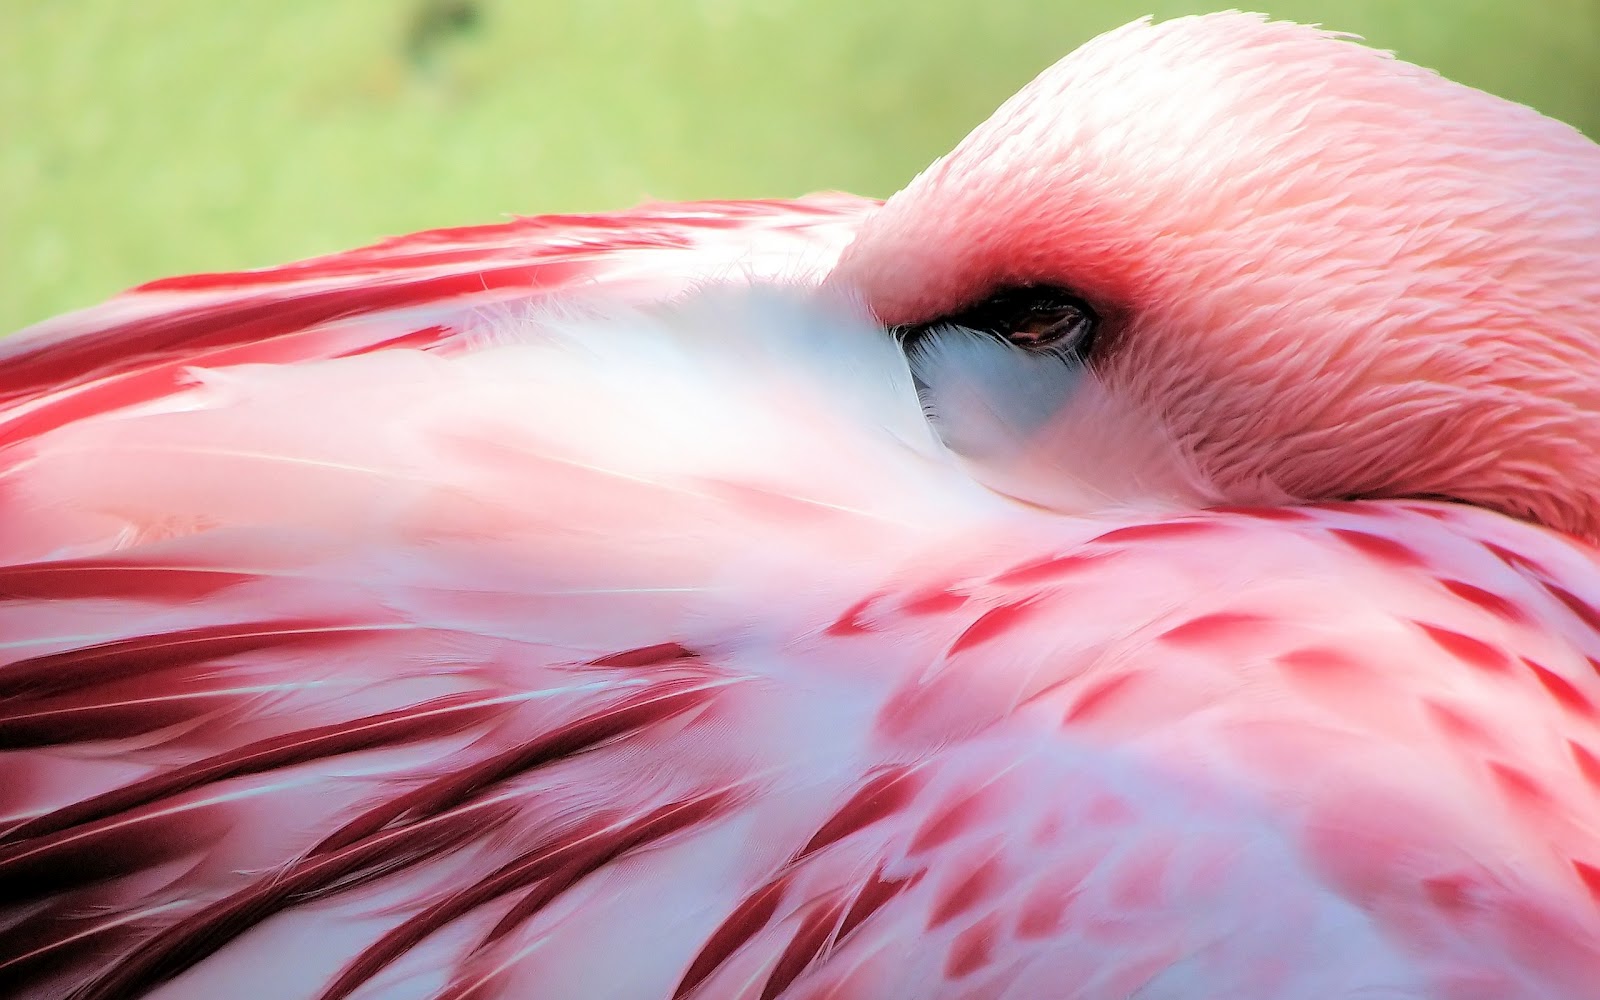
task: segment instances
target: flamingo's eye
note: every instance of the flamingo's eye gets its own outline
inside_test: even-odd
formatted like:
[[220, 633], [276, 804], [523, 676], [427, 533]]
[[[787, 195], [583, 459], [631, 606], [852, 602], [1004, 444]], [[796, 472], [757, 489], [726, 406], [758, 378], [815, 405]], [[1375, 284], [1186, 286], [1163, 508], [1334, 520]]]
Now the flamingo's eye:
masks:
[[1045, 286], [1027, 286], [1002, 289], [972, 306], [929, 323], [896, 329], [895, 334], [905, 345], [913, 342], [930, 328], [938, 326], [957, 326], [983, 332], [1030, 352], [1054, 354], [1082, 364], [1088, 358], [1100, 320], [1091, 307], [1080, 298], [1062, 289]]

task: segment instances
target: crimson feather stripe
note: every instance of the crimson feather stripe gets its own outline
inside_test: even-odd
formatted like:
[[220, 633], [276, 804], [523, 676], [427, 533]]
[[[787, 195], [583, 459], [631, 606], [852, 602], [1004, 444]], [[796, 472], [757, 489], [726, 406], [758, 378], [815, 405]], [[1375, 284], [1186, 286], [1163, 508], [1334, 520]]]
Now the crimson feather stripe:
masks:
[[[289, 867], [163, 927], [104, 926], [36, 910], [13, 929], [25, 932], [0, 953], [0, 968], [46, 970], [91, 953], [115, 936], [127, 958], [82, 988], [83, 997], [110, 997], [154, 985], [187, 968], [273, 912], [382, 877], [488, 832], [518, 811], [507, 804], [486, 815], [481, 793], [510, 778], [703, 706], [727, 680], [676, 675], [654, 683], [627, 682], [631, 690], [611, 704], [544, 732], [537, 740], [465, 766], [359, 815]], [[436, 737], [491, 720], [507, 703], [504, 699], [452, 696], [373, 716], [259, 740], [23, 822], [0, 839], [0, 896], [17, 903], [37, 898], [75, 899], [94, 883], [115, 884], [117, 879], [189, 855], [224, 834], [237, 793], [178, 799], [216, 782], [338, 754]], [[19, 662], [9, 679], [23, 696], [8, 703], [38, 705], [56, 697], [102, 697], [127, 683], [115, 677], [141, 677], [275, 643], [312, 641], [349, 634], [368, 634], [375, 627], [283, 622], [212, 627], [158, 636], [143, 636]]]
[[145, 356], [137, 364], [130, 359], [126, 368], [71, 385], [62, 385], [43, 398], [27, 401], [0, 415], [0, 446], [28, 440], [86, 417], [144, 403], [186, 388], [190, 382], [189, 369], [248, 364], [285, 363], [310, 359], [342, 357], [395, 348], [426, 349], [447, 340], [456, 331], [435, 323], [418, 325], [413, 318], [384, 334], [377, 321], [341, 329], [321, 326], [305, 330], [287, 330], [253, 340], [229, 343], [209, 349], [191, 342], [186, 352], [160, 351]]
[[837, 937], [842, 941], [859, 926], [903, 892], [917, 885], [926, 873], [926, 869], [921, 869], [903, 878], [888, 878], [881, 863], [869, 878], [859, 888], [849, 910], [845, 914], [839, 926]]
[[811, 966], [832, 947], [845, 911], [846, 900], [834, 898], [825, 898], [808, 907], [798, 927], [772, 969], [760, 995], [760, 1000], [776, 1000]]
[[[739, 950], [768, 927], [790, 887], [806, 868], [816, 866], [825, 849], [906, 808], [930, 780], [925, 771], [916, 764], [887, 766], [861, 782], [852, 795], [821, 824], [816, 832], [771, 881], [745, 898], [708, 938], [688, 966], [673, 995], [673, 1000], [685, 1000], [698, 992]], [[921, 881], [921, 872], [899, 879], [885, 878], [881, 862], [863, 882], [858, 870], [852, 867], [845, 882], [808, 900], [800, 910], [800, 923], [773, 966], [760, 996], [765, 1000], [776, 1000], [813, 964], [902, 891]]]
[[[502, 781], [703, 706], [723, 682], [673, 679], [654, 686], [553, 730], [529, 744], [463, 768], [365, 813], [321, 842], [300, 859], [159, 931], [75, 995], [76, 1000], [107, 1000], [152, 987], [187, 969], [262, 920], [283, 909], [371, 882], [485, 835], [518, 814], [518, 806], [480, 795]], [[525, 868], [526, 882], [513, 878], [487, 899], [565, 870], [568, 881], [555, 883], [566, 887], [623, 851], [709, 817], [727, 806], [734, 792], [724, 789], [676, 803], [613, 827], [602, 841], [572, 841], [534, 868]], [[576, 851], [578, 844], [593, 845], [593, 854]], [[53, 888], [59, 892], [61, 874], [57, 871]]]
[[712, 933], [689, 965], [671, 999], [682, 1000], [691, 995], [749, 941], [766, 928], [776, 914], [790, 885], [791, 872], [774, 879], [745, 898]]
[[885, 768], [862, 783], [855, 793], [829, 817], [793, 859], [796, 863], [862, 829], [902, 810], [911, 802], [927, 781], [926, 775], [915, 765], [896, 765]]
[[415, 628], [405, 624], [340, 622], [331, 620], [295, 619], [266, 622], [229, 623], [168, 632], [138, 635], [23, 659], [0, 666], [0, 699], [35, 698], [73, 691], [135, 675], [146, 677], [234, 655], [266, 649], [301, 648], [324, 648], [370, 637], [373, 632]]
[[402, 281], [371, 282], [353, 286], [300, 291], [293, 295], [264, 295], [256, 301], [227, 300], [126, 321], [112, 329], [52, 343], [49, 350], [13, 358], [0, 370], [0, 402], [10, 402], [42, 389], [57, 392], [65, 386], [134, 369], [177, 350], [187, 359], [194, 351], [259, 341], [361, 314], [421, 305], [512, 289], [532, 291], [577, 281], [589, 268], [569, 261], [514, 264]]
[[697, 679], [666, 681], [564, 725], [557, 726], [536, 739], [436, 779], [365, 812], [322, 840], [312, 851], [313, 855], [339, 850], [388, 827], [449, 810], [495, 784], [704, 706], [723, 682], [710, 683]]
[[507, 700], [462, 694], [445, 696], [397, 710], [262, 739], [74, 803], [22, 823], [0, 834], [0, 847], [52, 834], [141, 807], [202, 785], [345, 754], [441, 738], [484, 723], [511, 709]]
[[169, 394], [181, 387], [182, 373], [176, 363], [166, 363], [159, 366], [128, 371], [72, 387], [64, 386], [42, 399], [0, 414], [0, 447], [28, 441], [74, 421], [94, 414], [123, 408]]
[[[628, 852], [689, 827], [702, 824], [725, 812], [740, 797], [737, 788], [724, 788], [668, 803], [632, 819], [598, 818], [522, 854], [474, 884], [456, 892], [399, 925], [359, 955], [320, 996], [318, 1000], [342, 1000], [416, 944], [472, 910], [519, 889], [534, 888], [515, 903], [479, 944], [480, 949], [494, 942], [536, 914], [581, 879]], [[460, 980], [441, 992], [438, 1000], [462, 1000], [479, 986], [470, 980]]]
[[226, 813], [227, 797], [215, 797], [166, 806], [147, 806], [46, 836], [0, 847], [0, 899], [14, 905], [29, 900], [44, 899], [77, 886], [91, 884], [149, 868], [195, 853], [199, 846], [221, 837], [228, 827]]
[[589, 665], [600, 667], [631, 668], [657, 667], [669, 663], [697, 659], [699, 654], [674, 641], [655, 644], [606, 655], [589, 661]]
[[258, 579], [258, 575], [249, 571], [190, 565], [155, 565], [140, 561], [97, 558], [28, 563], [0, 566], [0, 601], [95, 599], [139, 600], [158, 604], [191, 602], [212, 596], [230, 587]]
[[[849, 935], [900, 894], [918, 884], [927, 872], [921, 869], [903, 878], [887, 878], [881, 862], [863, 882], [850, 881], [809, 901], [809, 916], [804, 918], [767, 979], [764, 995], [776, 996], [793, 983], [822, 952], [844, 941]], [[796, 868], [805, 861], [792, 862], [782, 874], [746, 897], [707, 939], [686, 970], [671, 1000], [688, 1000], [739, 951], [770, 925], [796, 877]], [[818, 939], [813, 932], [825, 930], [832, 932]]]
[[485, 945], [494, 942], [509, 933], [536, 914], [559, 894], [582, 878], [625, 853], [692, 826], [702, 825], [723, 814], [743, 796], [736, 785], [663, 805], [627, 825], [595, 837], [589, 846], [573, 848], [571, 859], [536, 891], [524, 896], [491, 929], [484, 939]]
[[132, 678], [128, 681], [96, 688], [91, 695], [78, 692], [51, 698], [14, 698], [0, 710], [0, 751], [5, 750], [128, 738], [162, 729], [236, 705], [261, 693], [261, 686], [241, 686], [224, 678], [211, 678], [209, 686], [199, 678], [186, 678], [184, 682], [152, 692], [146, 678]]
[[300, 859], [157, 932], [71, 996], [71, 1000], [120, 1000], [169, 980], [210, 955], [242, 933], [283, 909], [354, 887], [415, 864], [490, 833], [515, 815], [515, 807], [503, 802], [479, 802], [401, 828], [390, 830], [342, 849]]
[[91, 967], [104, 962], [104, 956], [136, 945], [138, 938], [148, 932], [151, 922], [189, 910], [193, 904], [182, 902], [158, 904], [129, 911], [117, 905], [99, 905], [95, 898], [84, 899], [68, 896], [30, 915], [28, 920], [0, 934], [0, 996], [24, 995], [24, 989], [75, 967]]
[[630, 210], [600, 214], [558, 214], [515, 218], [507, 222], [442, 228], [394, 237], [360, 248], [256, 270], [205, 273], [164, 278], [137, 287], [136, 292], [195, 291], [237, 291], [247, 288], [329, 278], [369, 278], [376, 270], [388, 276], [408, 268], [424, 268], [504, 258], [531, 258], [588, 253], [611, 254], [620, 250], [691, 246], [695, 230], [747, 230], [764, 222], [774, 228], [788, 228], [859, 213], [879, 203], [852, 195], [816, 194], [793, 200], [721, 200], [645, 204]]

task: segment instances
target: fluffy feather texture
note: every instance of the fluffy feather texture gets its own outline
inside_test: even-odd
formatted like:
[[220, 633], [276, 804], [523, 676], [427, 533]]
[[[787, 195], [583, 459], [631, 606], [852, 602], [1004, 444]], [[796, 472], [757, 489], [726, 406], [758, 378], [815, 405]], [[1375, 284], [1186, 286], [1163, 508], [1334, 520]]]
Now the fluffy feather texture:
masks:
[[946, 446], [964, 459], [969, 473], [995, 491], [1060, 512], [1090, 512], [1136, 508], [1150, 512], [1192, 509], [1219, 500], [1216, 491], [1148, 409], [1131, 404], [1125, 395], [1111, 392], [1094, 372], [1054, 355], [1020, 351], [992, 336], [946, 325], [918, 338], [908, 355], [912, 371], [922, 390], [927, 415]]
[[[1388, 147], [1370, 142], [1323, 164], [1297, 121], [1257, 109], [1267, 77], [1318, 125], [1339, 93], [1366, 93], [1380, 131], [1413, 105], [1509, 136], [1558, 136], [1556, 127], [1308, 30], [1232, 16], [1124, 28], [1069, 59], [877, 216], [859, 200], [676, 206], [423, 235], [278, 270], [163, 282], [0, 345], [0, 996], [37, 998], [613, 997], [646, 1000], [1589, 998], [1600, 975], [1600, 561], [1584, 542], [1485, 509], [1417, 500], [1209, 507], [1274, 488], [1325, 499], [1347, 466], [1398, 485], [1416, 461], [1380, 447], [1364, 421], [1405, 424], [1409, 345], [1500, 343], [1501, 327], [1467, 322], [1479, 288], [1447, 277], [1422, 313], [1423, 257], [1385, 256], [1339, 298], [1326, 260], [1372, 252], [1357, 211], [1339, 228], [1274, 209], [1277, 189], [1375, 199], [1359, 165], [1391, 166]], [[1150, 254], [1106, 356], [1086, 370], [1043, 364], [966, 330], [938, 328], [906, 359], [853, 295], [882, 317], [927, 319], [1000, 282], [1065, 281], [1089, 293], [1128, 279]], [[1558, 317], [1475, 366], [1429, 371], [1462, 398], [1585, 379], [1593, 344], [1566, 369], [1549, 367], [1573, 288], [1526, 274], [1513, 292]], [[1519, 246], [1578, 267], [1570, 220], [1549, 220], [1534, 200], [1509, 234], [1482, 235], [1485, 260]], [[1230, 215], [1207, 170], [1235, 146], [1261, 194]], [[1510, 511], [1532, 495], [1507, 478], [1509, 440], [1466, 434]], [[1413, 199], [1417, 238], [1446, 246], [1451, 217]], [[1496, 178], [1506, 157], [1461, 146], [1460, 180]], [[1373, 328], [1372, 357], [1353, 367], [1335, 337]], [[1167, 129], [1172, 149], [1150, 145], [1130, 109]], [[777, 290], [716, 284], [745, 274], [789, 279]], [[1156, 208], [1172, 212], [1171, 243], [1151, 243]], [[1249, 158], [1251, 144], [1283, 153], [1275, 172]], [[1596, 157], [1551, 137], [1548, 158]], [[1284, 470], [1332, 469], [1312, 490]], [[1197, 408], [1216, 420], [1206, 436], [1181, 418]], [[1258, 261], [1260, 247], [1317, 249]], [[1028, 140], [1036, 161], [995, 147]]]

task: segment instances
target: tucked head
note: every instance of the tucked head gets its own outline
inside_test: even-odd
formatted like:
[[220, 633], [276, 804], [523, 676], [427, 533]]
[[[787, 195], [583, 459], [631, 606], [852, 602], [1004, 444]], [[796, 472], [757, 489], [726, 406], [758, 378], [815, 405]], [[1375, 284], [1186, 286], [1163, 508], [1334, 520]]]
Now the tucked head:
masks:
[[1102, 321], [1088, 360], [1107, 388], [1153, 415], [1230, 502], [1424, 496], [1474, 503], [1593, 538], [1600, 537], [1600, 148], [1565, 125], [1320, 30], [1235, 14], [1130, 25], [1093, 41], [1043, 74], [869, 220], [831, 279], [858, 291], [885, 324], [918, 324], [961, 313], [1007, 289], [1044, 285], [1082, 297]]

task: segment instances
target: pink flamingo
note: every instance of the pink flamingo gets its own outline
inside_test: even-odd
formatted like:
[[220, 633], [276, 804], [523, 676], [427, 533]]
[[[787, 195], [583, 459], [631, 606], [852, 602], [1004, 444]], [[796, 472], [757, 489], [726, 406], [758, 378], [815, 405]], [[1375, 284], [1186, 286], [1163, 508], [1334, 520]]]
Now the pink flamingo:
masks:
[[164, 280], [0, 342], [0, 994], [41, 998], [1062, 998], [1582, 998], [1600, 986], [1600, 407], [1600, 151], [1568, 127], [1311, 28], [1225, 15], [1123, 27], [1054, 66], [883, 208], [852, 198], [676, 205], [427, 233], [268, 271]]

